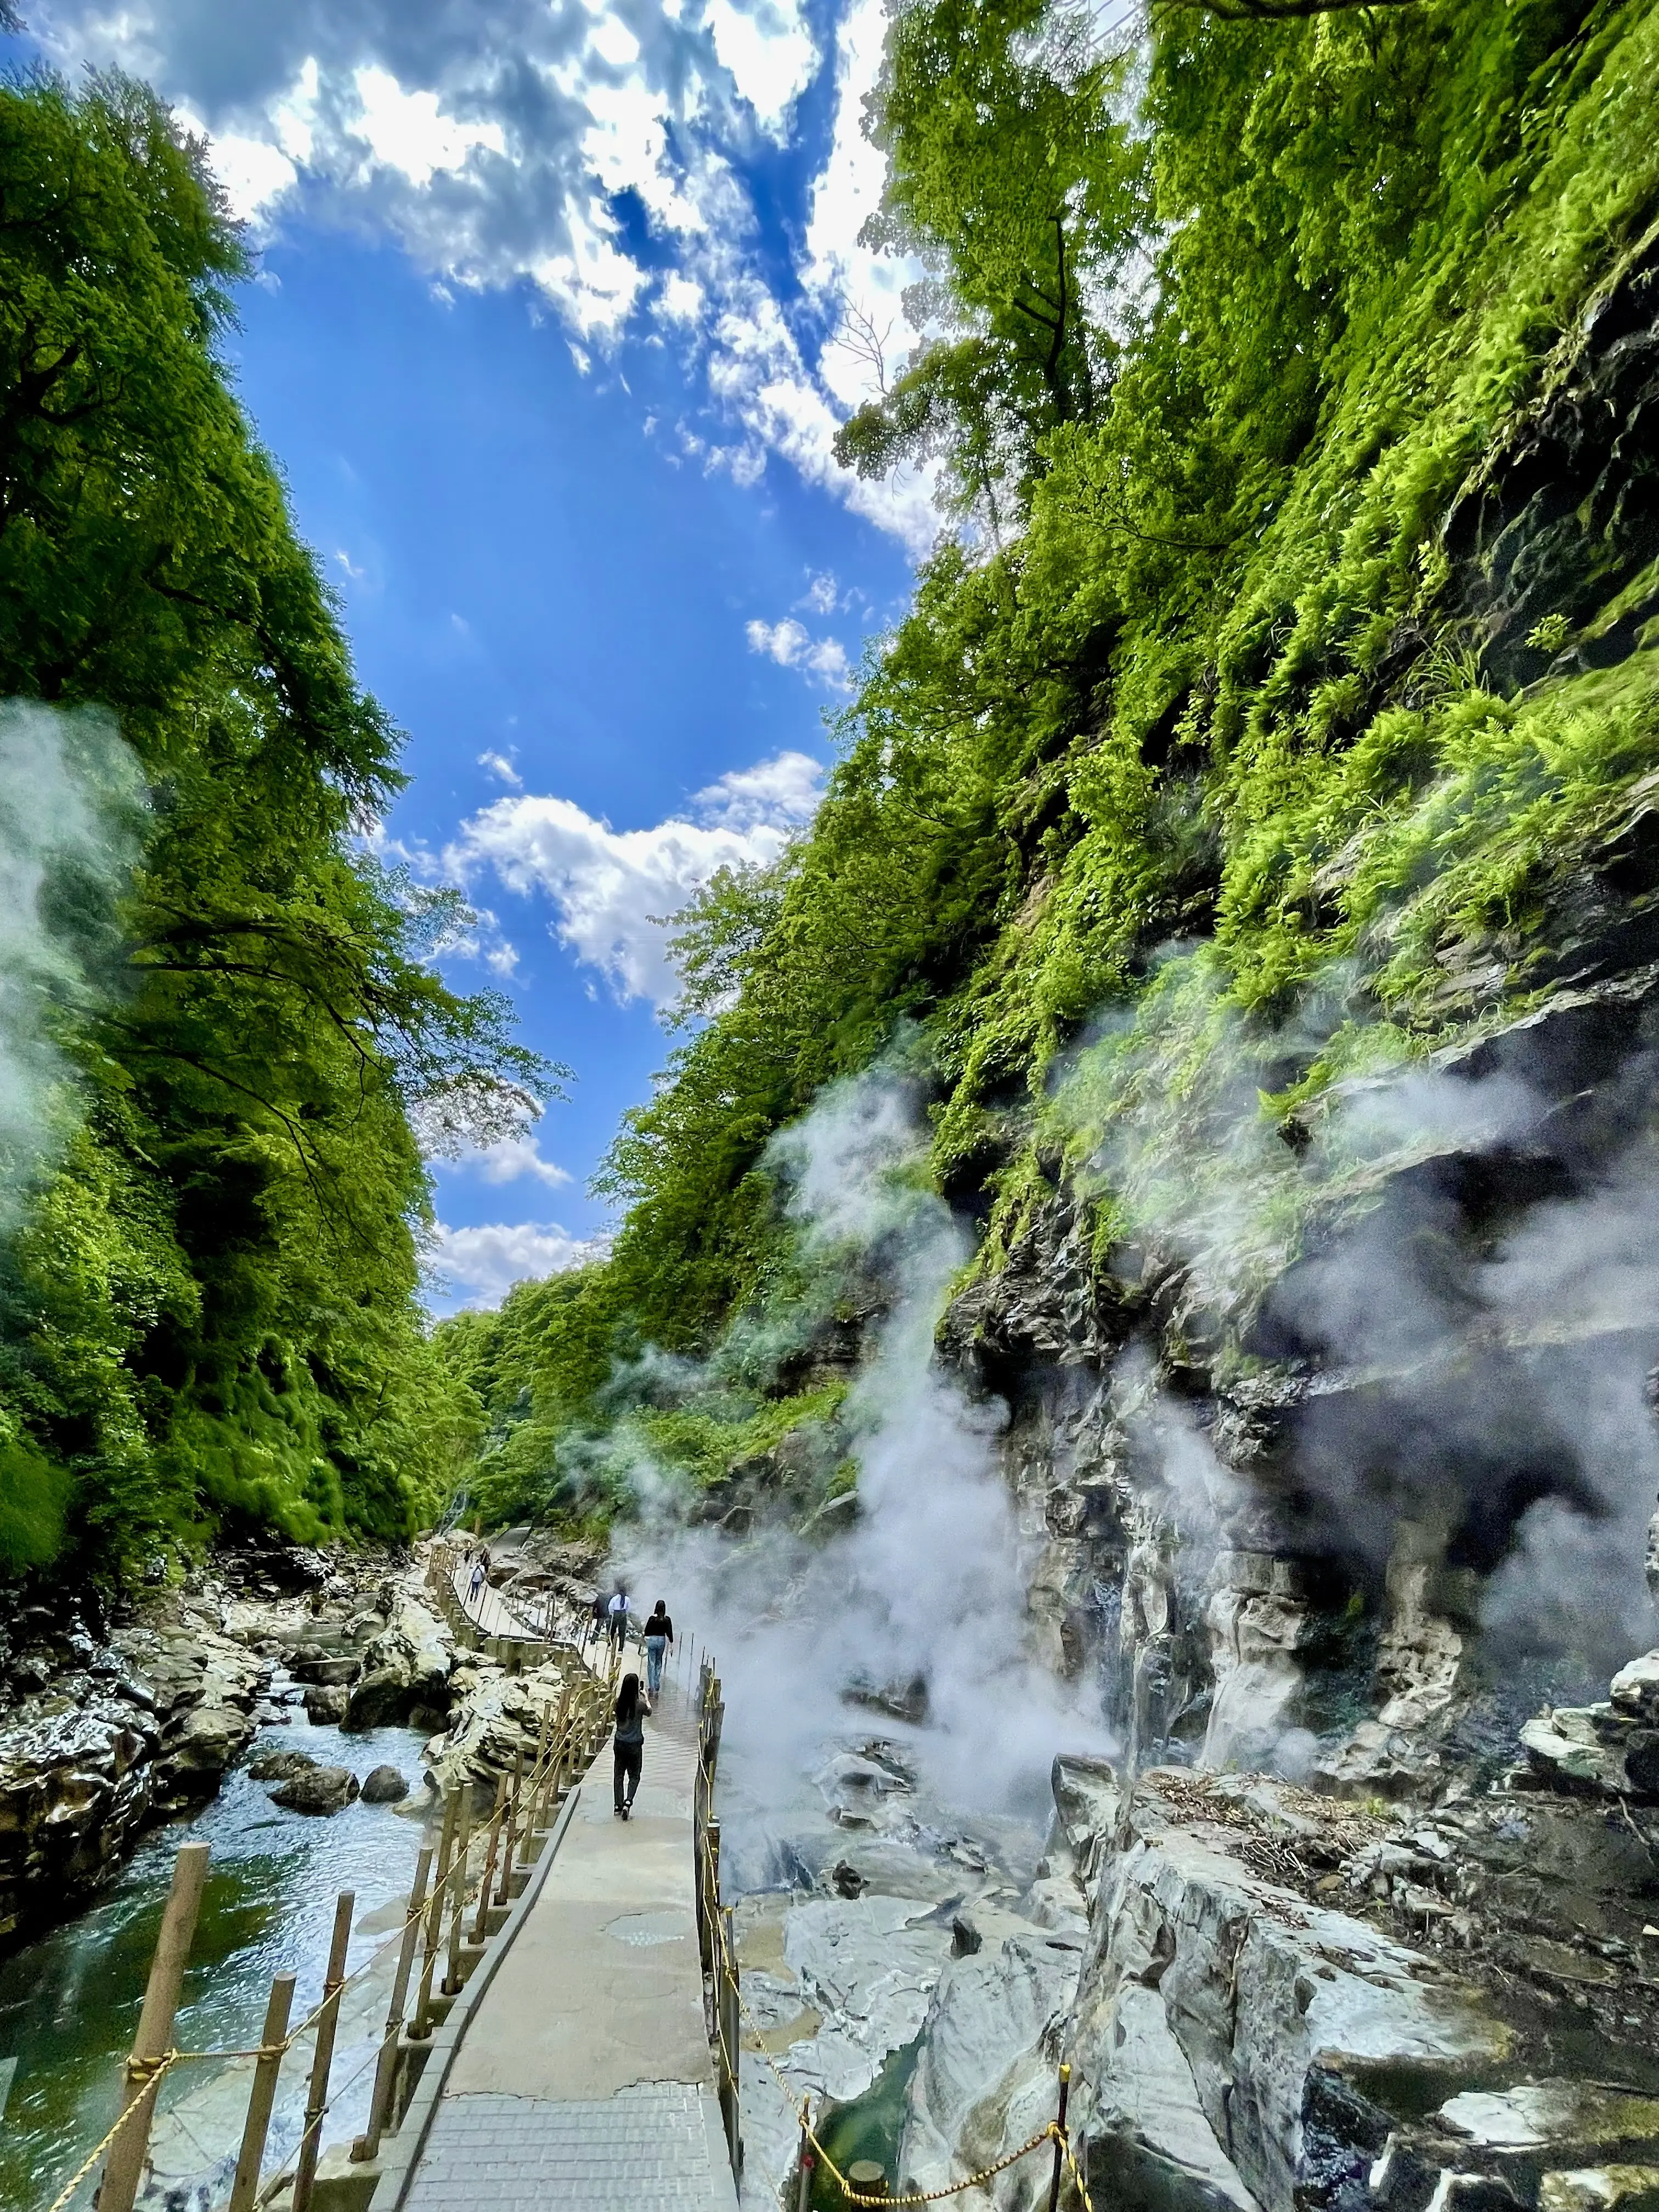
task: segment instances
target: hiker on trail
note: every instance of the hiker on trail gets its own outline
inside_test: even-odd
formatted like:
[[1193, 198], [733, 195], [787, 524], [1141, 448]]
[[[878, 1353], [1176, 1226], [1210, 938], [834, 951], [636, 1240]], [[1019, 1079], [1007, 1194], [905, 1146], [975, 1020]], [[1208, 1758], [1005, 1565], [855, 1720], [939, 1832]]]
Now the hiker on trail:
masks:
[[629, 1673], [623, 1677], [615, 1704], [614, 1759], [614, 1808], [617, 1818], [629, 1820], [641, 1773], [644, 1741], [643, 1712], [638, 1674]]
[[487, 1577], [484, 1552], [481, 1548], [473, 1559], [469, 1593], [471, 1601], [476, 1604]]
[[611, 1647], [620, 1650], [625, 1643], [629, 1613], [629, 1599], [626, 1589], [619, 1586], [611, 1600], [608, 1609], [609, 1633]]
[[647, 1662], [647, 1689], [650, 1707], [653, 1710], [659, 1692], [666, 1651], [672, 1644], [674, 1632], [672, 1620], [667, 1613], [665, 1601], [659, 1599], [643, 1629], [644, 1644]]
[[591, 1607], [591, 1639], [595, 1642], [601, 1640], [606, 1632], [608, 1603], [607, 1595], [601, 1586], [596, 1592]]

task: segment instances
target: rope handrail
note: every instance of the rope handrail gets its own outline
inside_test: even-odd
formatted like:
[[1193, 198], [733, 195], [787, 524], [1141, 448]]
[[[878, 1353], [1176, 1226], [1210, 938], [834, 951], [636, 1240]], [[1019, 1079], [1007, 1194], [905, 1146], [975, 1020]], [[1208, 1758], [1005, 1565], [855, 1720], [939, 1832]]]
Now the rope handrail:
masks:
[[[845, 2203], [862, 2208], [916, 2206], [945, 2200], [978, 2188], [1051, 2142], [1057, 2145], [1086, 2212], [1094, 2212], [1092, 2200], [1072, 2145], [1069, 2130], [1060, 2119], [1051, 2120], [1019, 2148], [972, 2174], [937, 2190], [876, 2196], [855, 2190], [822, 2142], [810, 2121], [810, 2096], [797, 2094], [765, 2045], [763, 2029], [744, 1997], [736, 1961], [720, 1913], [711, 1915], [711, 1940], [754, 2040], [752, 2046], [763, 2058], [787, 2105], [794, 2113], [804, 2138], [834, 2180]], [[737, 2055], [728, 2049], [716, 2006], [714, 2038], [729, 2080], [738, 2081]], [[705, 1836], [698, 1838], [706, 1877], [715, 1876], [714, 1863]], [[700, 1758], [700, 1768], [707, 1783], [713, 1782]]]
[[[315, 2008], [277, 2040], [248, 2046], [195, 2050], [171, 2047], [154, 2057], [125, 2058], [122, 2078], [137, 2091], [46, 2208], [46, 2212], [64, 2212], [94, 2166], [143, 2111], [153, 2111], [161, 2081], [176, 2067], [191, 2064], [283, 2059], [333, 2010], [337, 2014], [347, 1991], [361, 1982], [429, 1915], [436, 1895], [459, 1875], [455, 1911], [476, 1904], [491, 1878], [489, 1863], [474, 1871], [471, 1853], [488, 1832], [481, 1829], [467, 1838], [465, 1849], [431, 1893], [412, 1906], [352, 1972], [326, 1990]], [[584, 1667], [587, 1680], [571, 1684], [568, 1700], [562, 1704], [560, 1724], [550, 1731], [517, 1784], [519, 1798], [533, 1802], [551, 1774], [561, 1771], [573, 1746], [592, 1731], [608, 1702], [611, 1686], [605, 1678]], [[377, 2060], [378, 2041], [374, 2051], [333, 2094], [301, 2136], [301, 2144], [337, 2100]]]

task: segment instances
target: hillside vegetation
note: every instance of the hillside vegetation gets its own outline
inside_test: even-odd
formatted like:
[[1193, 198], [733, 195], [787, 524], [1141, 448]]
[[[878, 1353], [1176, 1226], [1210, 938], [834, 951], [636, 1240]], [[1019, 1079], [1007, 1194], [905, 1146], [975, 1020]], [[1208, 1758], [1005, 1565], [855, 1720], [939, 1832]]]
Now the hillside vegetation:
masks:
[[117, 1576], [237, 1524], [271, 1525], [294, 1537], [405, 1533], [451, 1484], [477, 1408], [434, 1355], [415, 1297], [428, 1188], [409, 1110], [489, 1121], [547, 1073], [509, 1042], [498, 1002], [450, 994], [424, 956], [465, 921], [453, 897], [422, 891], [365, 859], [359, 842], [399, 787], [397, 734], [355, 682], [334, 602], [290, 524], [283, 485], [233, 397], [218, 349], [246, 257], [197, 146], [141, 87], [95, 79], [76, 95], [46, 78], [0, 86], [0, 1567], [36, 1567], [69, 1551], [84, 1570]]
[[[491, 1421], [471, 1482], [489, 1510], [604, 1516], [644, 1455], [704, 1484], [795, 1423], [821, 1433], [820, 1483], [845, 1480], [817, 1370], [798, 1355], [857, 1310], [856, 1268], [807, 1264], [782, 1206], [766, 1147], [830, 1083], [896, 1049], [929, 1086], [934, 1184], [980, 1225], [979, 1269], [998, 1267], [1035, 1206], [1097, 1141], [1112, 1083], [1062, 1112], [1052, 1094], [1078, 1039], [1142, 1030], [1173, 1115], [1242, 1033], [1255, 1039], [1271, 1120], [1349, 1072], [1419, 1055], [1455, 1030], [1510, 1014], [1559, 977], [1549, 917], [1581, 857], [1639, 826], [1658, 748], [1659, 496], [1651, 399], [1597, 388], [1655, 317], [1659, 15], [1600, 0], [1427, 0], [1372, 7], [1156, 3], [1144, 40], [1114, 40], [1090, 12], [1025, 0], [912, 0], [896, 13], [869, 126], [889, 165], [878, 239], [928, 269], [911, 302], [929, 335], [842, 433], [842, 461], [866, 473], [932, 458], [960, 525], [923, 568], [908, 617], [868, 656], [817, 822], [769, 872], [717, 879], [681, 921], [686, 1039], [615, 1144], [604, 1181], [626, 1212], [610, 1263], [512, 1294], [499, 1316], [464, 1316], [441, 1340]], [[1097, 1246], [1119, 1231], [1127, 1200], [1096, 1177], [1087, 1194]]]

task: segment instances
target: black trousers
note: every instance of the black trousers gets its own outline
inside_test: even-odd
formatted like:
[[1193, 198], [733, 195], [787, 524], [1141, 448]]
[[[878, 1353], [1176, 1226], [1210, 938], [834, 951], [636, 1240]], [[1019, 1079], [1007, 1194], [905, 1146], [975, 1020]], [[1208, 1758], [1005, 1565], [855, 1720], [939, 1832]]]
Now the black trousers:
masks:
[[[644, 1747], [642, 1742], [629, 1743], [617, 1741], [614, 1745], [614, 1793], [616, 1806], [631, 1805], [641, 1778]], [[629, 1785], [624, 1795], [624, 1779]]]

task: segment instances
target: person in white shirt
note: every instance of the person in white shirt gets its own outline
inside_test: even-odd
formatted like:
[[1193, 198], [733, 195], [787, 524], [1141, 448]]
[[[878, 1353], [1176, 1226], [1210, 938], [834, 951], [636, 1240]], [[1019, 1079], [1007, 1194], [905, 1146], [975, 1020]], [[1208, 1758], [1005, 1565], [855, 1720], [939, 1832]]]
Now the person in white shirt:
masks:
[[626, 1589], [619, 1587], [610, 1601], [608, 1610], [608, 1624], [610, 1641], [613, 1648], [622, 1648], [626, 1639], [630, 1603]]

